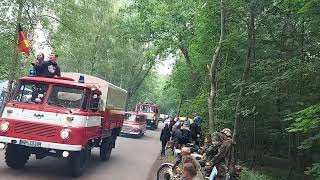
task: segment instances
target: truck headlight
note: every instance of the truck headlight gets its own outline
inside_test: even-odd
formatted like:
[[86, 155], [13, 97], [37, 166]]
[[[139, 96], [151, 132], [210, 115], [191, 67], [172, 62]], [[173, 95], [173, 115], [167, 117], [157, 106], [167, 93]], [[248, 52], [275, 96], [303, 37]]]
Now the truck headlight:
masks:
[[60, 135], [61, 139], [65, 140], [69, 139], [71, 130], [69, 129], [64, 129], [60, 131]]
[[9, 129], [9, 125], [10, 123], [6, 121], [2, 121], [0, 124], [0, 131], [5, 132], [7, 132]]

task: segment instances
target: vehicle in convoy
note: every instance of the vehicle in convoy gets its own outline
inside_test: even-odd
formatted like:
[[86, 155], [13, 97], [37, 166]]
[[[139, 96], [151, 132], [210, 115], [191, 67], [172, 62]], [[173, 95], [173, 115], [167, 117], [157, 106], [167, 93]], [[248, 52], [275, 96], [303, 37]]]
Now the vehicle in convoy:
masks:
[[146, 115], [141, 113], [135, 112], [125, 112], [124, 119], [123, 128], [122, 126], [121, 134], [128, 135], [133, 135], [139, 137], [143, 137], [146, 132]]
[[163, 122], [164, 124], [164, 122], [168, 117], [168, 115], [162, 114], [159, 115], [159, 120]]
[[38, 160], [48, 156], [63, 158], [68, 161], [68, 170], [72, 176], [80, 176], [83, 172], [90, 158], [91, 150], [96, 147], [100, 149], [100, 159], [104, 161], [108, 160], [117, 138], [120, 133], [123, 122], [123, 110], [126, 102], [127, 92], [124, 90], [101, 79], [87, 75], [81, 75], [77, 73], [62, 73], [62, 77], [58, 78], [30, 77], [24, 77], [19, 80], [12, 98], [6, 105], [0, 121], [0, 147], [5, 148], [5, 160], [7, 165], [11, 168], [16, 169], [23, 168], [27, 162], [32, 153]]
[[146, 115], [146, 117], [147, 127], [149, 127], [154, 130], [158, 128], [159, 119], [160, 111], [160, 106], [157, 105], [152, 103], [140, 103], [136, 105], [136, 109], [135, 110], [136, 112], [140, 112]]
[[178, 121], [179, 118], [179, 121], [184, 122], [188, 121], [189, 124], [192, 124], [193, 123], [193, 119], [191, 118], [183, 117], [179, 116], [181, 117], [177, 117], [176, 116], [175, 121]]

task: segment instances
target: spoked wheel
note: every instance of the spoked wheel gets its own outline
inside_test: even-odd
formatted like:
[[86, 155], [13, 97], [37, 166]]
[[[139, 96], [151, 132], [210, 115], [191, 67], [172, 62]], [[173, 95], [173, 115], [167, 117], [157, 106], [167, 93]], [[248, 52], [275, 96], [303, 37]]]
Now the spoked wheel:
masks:
[[173, 164], [167, 163], [165, 163], [161, 165], [157, 172], [157, 180], [173, 180], [174, 178], [173, 168]]

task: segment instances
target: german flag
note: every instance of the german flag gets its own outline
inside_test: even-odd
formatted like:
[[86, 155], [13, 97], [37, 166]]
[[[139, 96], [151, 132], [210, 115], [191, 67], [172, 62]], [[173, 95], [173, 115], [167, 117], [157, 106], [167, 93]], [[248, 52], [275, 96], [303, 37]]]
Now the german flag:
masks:
[[26, 34], [22, 29], [21, 25], [19, 23], [18, 30], [18, 42], [17, 46], [18, 52], [20, 52], [25, 53], [28, 57], [30, 54], [30, 48], [29, 50], [30, 45], [26, 37]]

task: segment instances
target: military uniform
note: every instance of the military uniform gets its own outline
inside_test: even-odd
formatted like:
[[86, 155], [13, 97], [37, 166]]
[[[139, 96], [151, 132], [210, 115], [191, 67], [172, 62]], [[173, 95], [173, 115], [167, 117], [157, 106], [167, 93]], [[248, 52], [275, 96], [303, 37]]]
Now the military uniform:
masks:
[[216, 166], [217, 170], [218, 170], [218, 174], [216, 178], [218, 180], [222, 180], [226, 178], [227, 173], [230, 173], [228, 174], [233, 175], [234, 169], [234, 143], [232, 139], [232, 138], [229, 137], [223, 141], [219, 147], [218, 152], [213, 158], [210, 162], [211, 162], [212, 165]]
[[[218, 152], [219, 144], [207, 144], [203, 149], [204, 162], [210, 162]], [[204, 174], [207, 176], [209, 176], [213, 168], [213, 165], [207, 165], [202, 169], [204, 170]]]

